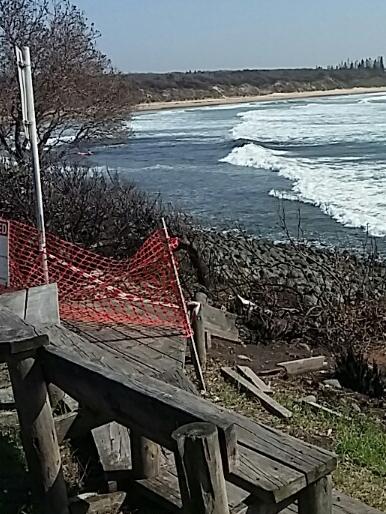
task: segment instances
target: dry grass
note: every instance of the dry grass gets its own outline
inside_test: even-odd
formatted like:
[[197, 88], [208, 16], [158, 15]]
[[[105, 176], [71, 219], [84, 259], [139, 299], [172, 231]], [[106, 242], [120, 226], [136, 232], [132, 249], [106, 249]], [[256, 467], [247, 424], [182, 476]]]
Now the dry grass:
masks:
[[370, 506], [386, 511], [386, 428], [383, 420], [377, 415], [379, 412], [370, 408], [359, 413], [353, 409], [353, 404], [357, 403], [355, 395], [331, 395], [331, 392], [317, 391], [319, 401], [328, 407], [343, 414], [343, 418], [319, 412], [312, 411], [309, 407], [301, 405], [298, 401], [300, 397], [310, 393], [315, 386], [311, 384], [308, 391], [304, 391], [302, 385], [298, 381], [290, 382], [277, 381], [273, 383], [274, 397], [293, 412], [293, 417], [288, 421], [280, 420], [268, 414], [257, 402], [239, 391], [232, 385], [224, 381], [219, 372], [218, 365], [212, 361], [207, 372], [207, 380], [209, 388], [208, 399], [225, 407], [236, 411], [258, 421], [275, 427], [308, 442], [321, 446], [337, 453], [338, 457], [338, 467], [333, 477], [336, 488]]

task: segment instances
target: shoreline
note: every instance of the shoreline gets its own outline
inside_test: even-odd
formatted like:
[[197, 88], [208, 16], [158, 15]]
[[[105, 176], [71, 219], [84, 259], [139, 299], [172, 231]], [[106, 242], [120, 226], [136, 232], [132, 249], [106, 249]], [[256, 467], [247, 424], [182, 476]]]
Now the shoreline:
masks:
[[386, 86], [384, 87], [361, 87], [342, 89], [325, 90], [281, 93], [272, 93], [264, 95], [237, 97], [210, 98], [195, 100], [168, 101], [161, 102], [143, 103], [136, 106], [135, 111], [140, 112], [147, 112], [185, 108], [203, 107], [227, 105], [234, 105], [246, 103], [265, 102], [271, 101], [290, 100], [336, 96], [353, 95], [377, 93], [386, 93]]

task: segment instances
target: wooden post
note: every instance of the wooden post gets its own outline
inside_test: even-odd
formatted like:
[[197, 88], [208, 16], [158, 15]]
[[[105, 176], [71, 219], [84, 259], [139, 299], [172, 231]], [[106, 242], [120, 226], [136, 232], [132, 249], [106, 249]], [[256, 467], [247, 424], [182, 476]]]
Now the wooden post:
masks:
[[209, 423], [192, 423], [176, 430], [172, 435], [177, 444], [175, 455], [184, 514], [229, 514], [226, 487], [217, 430], [216, 426]]
[[38, 357], [39, 347], [48, 344], [48, 336], [38, 336], [33, 328], [9, 310], [0, 307], [0, 360], [7, 362], [13, 389], [14, 397], [19, 419], [22, 440], [33, 488], [34, 499], [38, 507], [38, 512], [42, 514], [69, 514], [67, 493], [62, 471], [61, 460], [53, 418], [46, 384]]
[[196, 293], [195, 298], [196, 302], [200, 303], [200, 308], [194, 311], [192, 319], [192, 325], [194, 337], [201, 366], [204, 370], [206, 367], [207, 357], [206, 346], [205, 329], [203, 315], [203, 310], [202, 306], [207, 302], [207, 296], [203, 293]]
[[332, 480], [331, 475], [320, 479], [306, 488], [299, 496], [298, 503], [299, 507], [298, 508], [299, 514], [332, 514]]
[[142, 479], [153, 478], [159, 475], [160, 471], [160, 446], [152, 441], [140, 435], [135, 431], [131, 429], [130, 434], [133, 475], [135, 479]]
[[22, 440], [30, 473], [32, 479], [33, 491], [36, 503], [41, 507], [40, 513], [48, 514], [69, 514], [67, 493], [62, 471], [61, 460], [46, 384], [44, 380], [41, 368], [36, 356], [15, 360], [9, 360], [8, 365], [20, 424]]

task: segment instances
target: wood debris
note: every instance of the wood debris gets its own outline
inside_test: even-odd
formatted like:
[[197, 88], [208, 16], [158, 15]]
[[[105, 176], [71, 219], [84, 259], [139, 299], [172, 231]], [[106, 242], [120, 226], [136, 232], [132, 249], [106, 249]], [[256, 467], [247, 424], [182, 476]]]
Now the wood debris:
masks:
[[242, 377], [239, 373], [228, 367], [222, 367], [221, 371], [225, 378], [230, 380], [244, 390], [251, 394], [258, 399], [263, 407], [269, 412], [279, 417], [287, 419], [291, 417], [292, 413], [287, 409], [271, 398], [246, 379]]
[[318, 357], [313, 357], [290, 361], [278, 363], [277, 366], [285, 369], [288, 375], [295, 375], [309, 372], [318, 371], [324, 369], [327, 365], [325, 356], [316, 356]]

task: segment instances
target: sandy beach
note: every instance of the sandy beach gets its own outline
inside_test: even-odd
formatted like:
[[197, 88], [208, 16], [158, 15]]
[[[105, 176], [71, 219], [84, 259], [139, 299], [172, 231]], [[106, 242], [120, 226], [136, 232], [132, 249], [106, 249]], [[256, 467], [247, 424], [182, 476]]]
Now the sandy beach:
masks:
[[137, 105], [136, 111], [154, 111], [172, 109], [211, 106], [239, 104], [243, 103], [260, 102], [307, 98], [333, 96], [350, 95], [372, 93], [379, 93], [386, 92], [386, 87], [374, 87], [372, 88], [359, 87], [348, 89], [338, 89], [319, 91], [311, 91], [267, 94], [265, 95], [240, 97], [206, 98], [207, 99], [147, 103]]

